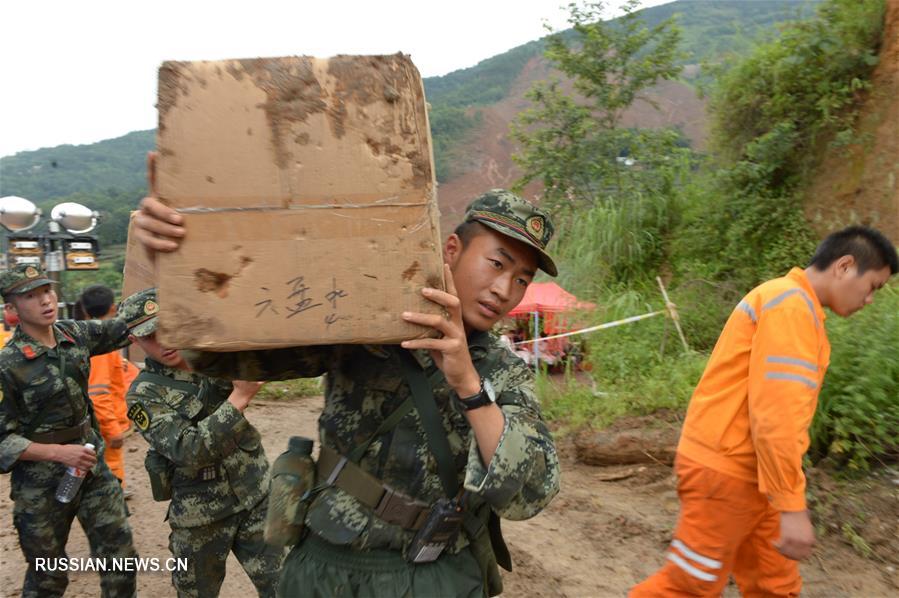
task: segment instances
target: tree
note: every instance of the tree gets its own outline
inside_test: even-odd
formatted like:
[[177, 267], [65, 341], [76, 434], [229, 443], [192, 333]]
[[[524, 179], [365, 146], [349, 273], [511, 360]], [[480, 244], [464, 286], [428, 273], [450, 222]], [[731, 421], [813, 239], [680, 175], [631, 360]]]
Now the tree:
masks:
[[[677, 64], [680, 33], [672, 17], [649, 29], [638, 15], [639, 0], [630, 0], [624, 7], [625, 15], [610, 24], [600, 19], [605, 6], [602, 1], [569, 4], [569, 22], [572, 26], [572, 33], [553, 33], [547, 40], [545, 55], [567, 78], [571, 85], [555, 80], [536, 84], [526, 95], [534, 105], [520, 114], [512, 126], [512, 135], [522, 149], [513, 157], [525, 173], [516, 185], [519, 189], [533, 181], [541, 181], [544, 187], [544, 200], [553, 207], [591, 205], [612, 189], [622, 189], [630, 173], [641, 172], [639, 180], [648, 181], [645, 175], [659, 158], [677, 145], [677, 134], [620, 128], [622, 115], [636, 100], [651, 102], [642, 92], [660, 80], [675, 78], [681, 70]], [[640, 169], [629, 168], [636, 162], [640, 163]]]

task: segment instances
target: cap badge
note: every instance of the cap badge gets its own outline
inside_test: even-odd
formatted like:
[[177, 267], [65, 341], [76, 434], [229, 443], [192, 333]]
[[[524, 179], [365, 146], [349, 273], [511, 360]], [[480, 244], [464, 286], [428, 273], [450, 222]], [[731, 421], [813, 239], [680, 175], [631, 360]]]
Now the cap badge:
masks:
[[147, 315], [152, 315], [158, 312], [159, 308], [158, 304], [154, 301], [150, 300], [144, 304], [144, 313]]
[[39, 275], [39, 271], [38, 273], [37, 269], [32, 266], [28, 266], [25, 270], [24, 273], [27, 278], [37, 278]]
[[527, 219], [526, 223], [526, 229], [530, 234], [538, 239], [542, 239], [545, 226], [543, 217], [539, 216], [533, 216]]

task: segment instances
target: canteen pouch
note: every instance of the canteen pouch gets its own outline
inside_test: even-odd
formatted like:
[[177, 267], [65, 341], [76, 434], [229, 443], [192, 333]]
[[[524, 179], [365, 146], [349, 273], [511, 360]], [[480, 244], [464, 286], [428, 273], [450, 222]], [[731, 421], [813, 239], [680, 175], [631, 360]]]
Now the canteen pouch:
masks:
[[272, 546], [293, 546], [301, 539], [307, 510], [315, 484], [316, 476], [315, 464], [310, 455], [287, 451], [277, 458], [272, 467], [270, 488], [264, 533], [265, 542]]
[[172, 497], [172, 481], [173, 475], [171, 462], [154, 450], [150, 449], [147, 453], [145, 459], [145, 467], [149, 477], [153, 499], [156, 501], [169, 501]]

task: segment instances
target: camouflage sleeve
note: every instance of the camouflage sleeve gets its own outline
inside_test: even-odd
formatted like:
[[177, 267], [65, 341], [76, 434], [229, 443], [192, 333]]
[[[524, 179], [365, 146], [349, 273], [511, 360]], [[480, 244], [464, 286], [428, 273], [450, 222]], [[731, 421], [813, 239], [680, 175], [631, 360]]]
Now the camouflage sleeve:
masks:
[[112, 318], [107, 320], [91, 320], [66, 322], [76, 331], [88, 348], [91, 356], [104, 354], [129, 345], [127, 324], [119, 318]]
[[543, 418], [534, 392], [532, 375], [522, 362], [510, 355], [503, 358], [488, 376], [497, 394], [497, 403], [502, 409], [505, 419], [504, 429], [498, 446], [489, 467], [485, 467], [473, 434], [470, 447], [465, 482], [466, 489], [481, 496], [500, 517], [515, 520], [527, 519], [539, 513], [560, 490], [560, 469], [558, 455], [550, 432]]
[[213, 413], [194, 424], [191, 419], [203, 408], [198, 398], [148, 382], [136, 382], [128, 393], [127, 401], [130, 406], [128, 416], [153, 449], [177, 465], [189, 467], [200, 467], [218, 462], [237, 448], [236, 441], [249, 425], [243, 414], [228, 401], [224, 401]]
[[332, 361], [333, 348], [329, 346], [311, 346], [309, 347], [293, 347], [280, 349], [231, 352], [183, 351], [182, 354], [194, 370], [209, 376], [227, 379], [263, 381], [284, 380], [321, 376], [327, 369], [327, 364]]
[[15, 400], [13, 394], [17, 391], [11, 384], [5, 375], [0, 374], [0, 473], [9, 473], [21, 455], [31, 442], [24, 437], [18, 434], [19, 426], [15, 411]]

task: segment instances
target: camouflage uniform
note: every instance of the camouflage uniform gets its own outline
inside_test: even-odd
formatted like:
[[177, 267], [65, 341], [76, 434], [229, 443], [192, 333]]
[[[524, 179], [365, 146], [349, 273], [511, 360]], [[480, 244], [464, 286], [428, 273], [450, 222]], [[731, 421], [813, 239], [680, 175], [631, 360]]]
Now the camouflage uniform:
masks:
[[[487, 582], [469, 547], [469, 538], [465, 533], [434, 563], [411, 565], [401, 557], [414, 534], [375, 515], [372, 509], [334, 485], [319, 492], [309, 505], [304, 524], [310, 533], [287, 557], [279, 590], [280, 595], [430, 595], [485, 596]], [[518, 520], [535, 516], [559, 490], [559, 463], [554, 444], [534, 393], [532, 374], [525, 364], [486, 332], [470, 333], [468, 343], [474, 366], [491, 383], [505, 418], [504, 430], [490, 466], [485, 468], [473, 433], [446, 380], [426, 351], [412, 352], [429, 379], [456, 466], [459, 481], [470, 494], [473, 510], [485, 504], [501, 517]], [[252, 380], [285, 379], [326, 375], [325, 406], [318, 423], [321, 444], [345, 456], [376, 432], [383, 421], [411, 396], [396, 348], [383, 346], [338, 345], [229, 353], [185, 352], [193, 367], [208, 374]], [[374, 439], [359, 463], [362, 469], [404, 495], [431, 504], [445, 494], [417, 411], [413, 409], [391, 430]], [[555, 275], [555, 267], [544, 249], [553, 228], [543, 214], [507, 192], [491, 192], [472, 203], [468, 216], [537, 248], [541, 268]]]
[[[64, 571], [38, 571], [35, 567], [35, 558], [66, 559], [65, 546], [73, 519], [77, 516], [89, 541], [92, 557], [136, 557], [121, 488], [103, 460], [104, 447], [86, 390], [90, 369], [90, 357], [117, 349], [127, 342], [126, 326], [120, 319], [104, 321], [59, 321], [52, 326], [57, 346], [49, 348], [29, 336], [20, 324], [9, 342], [0, 352], [0, 473], [11, 472], [11, 498], [14, 502], [13, 520], [19, 535], [21, 548], [29, 564], [23, 588], [23, 596], [62, 596], [69, 582]], [[55, 491], [67, 468], [58, 462], [18, 460], [33, 440], [78, 425], [83, 426], [80, 435], [66, 442], [82, 444], [90, 442], [97, 448], [98, 461], [85, 479], [77, 496], [66, 505], [55, 500]], [[0, 289], [5, 297], [50, 283], [34, 267], [26, 268], [19, 266], [0, 275]], [[100, 573], [102, 596], [132, 596], [135, 591], [135, 572], [109, 571]], [[64, 376], [59, 372], [62, 361], [65, 369]], [[60, 443], [42, 440], [48, 444]]]
[[[231, 382], [165, 366], [147, 357], [144, 371], [163, 377], [149, 379], [143, 374], [138, 375], [127, 394], [128, 415], [155, 452], [171, 463], [172, 495], [167, 517], [172, 528], [169, 545], [174, 557], [187, 557], [187, 571], [173, 571], [173, 582], [180, 596], [216, 596], [224, 579], [228, 553], [233, 551], [261, 596], [274, 596], [284, 551], [267, 545], [262, 541], [269, 484], [268, 474], [269, 464], [262, 446], [260, 434], [228, 400], [232, 387]], [[150, 320], [140, 318], [146, 304], [155, 300], [155, 291], [151, 289], [137, 294], [125, 300], [119, 310], [138, 337], [155, 331], [155, 308]], [[194, 395], [177, 382], [187, 383], [201, 390]]]

